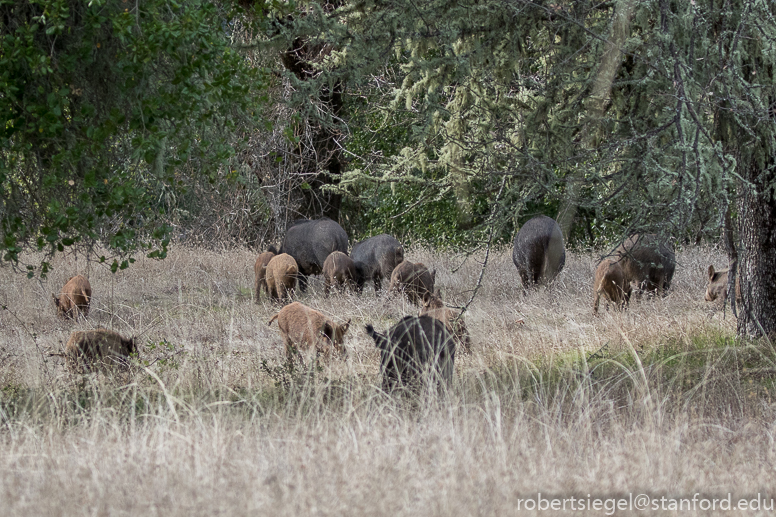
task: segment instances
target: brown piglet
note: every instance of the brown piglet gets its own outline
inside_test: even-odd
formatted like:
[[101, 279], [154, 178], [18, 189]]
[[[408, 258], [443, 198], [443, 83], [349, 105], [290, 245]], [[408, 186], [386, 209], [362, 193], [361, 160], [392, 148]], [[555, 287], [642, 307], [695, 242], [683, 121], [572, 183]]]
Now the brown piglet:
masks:
[[349, 327], [350, 320], [343, 324], [337, 324], [318, 311], [306, 306], [299, 302], [294, 302], [282, 308], [267, 324], [271, 325], [277, 318], [289, 361], [293, 359], [295, 349], [308, 357], [317, 353], [329, 358], [332, 348], [344, 356], [346, 352], [344, 344], [344, 336]]
[[81, 314], [85, 319], [88, 315], [92, 292], [88, 279], [81, 275], [71, 277], [61, 290], [59, 295], [52, 294], [59, 318], [78, 319]]

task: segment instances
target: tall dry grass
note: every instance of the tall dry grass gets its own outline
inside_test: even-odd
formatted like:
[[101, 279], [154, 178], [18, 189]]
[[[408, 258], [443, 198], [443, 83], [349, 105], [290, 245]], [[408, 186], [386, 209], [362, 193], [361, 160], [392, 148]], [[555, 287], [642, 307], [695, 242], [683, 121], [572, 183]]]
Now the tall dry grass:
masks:
[[[162, 262], [140, 258], [130, 269], [113, 274], [101, 266], [73, 257], [60, 258], [47, 281], [29, 280], [6, 269], [0, 271], [0, 302], [9, 308], [0, 313], [0, 504], [6, 515], [431, 515], [514, 514], [517, 499], [551, 494], [559, 496], [614, 495], [643, 492], [669, 496], [776, 493], [773, 390], [774, 354], [767, 343], [734, 342], [734, 319], [702, 301], [707, 266], [725, 262], [717, 249], [693, 248], [679, 253], [673, 288], [666, 298], [636, 300], [625, 313], [604, 309], [599, 317], [592, 316], [593, 253], [569, 254], [566, 268], [553, 286], [523, 295], [508, 249], [491, 256], [477, 295], [466, 314], [474, 352], [457, 357], [454, 387], [443, 397], [389, 396], [379, 390], [378, 353], [362, 327], [371, 322], [379, 331], [417, 309], [400, 299], [342, 294], [325, 299], [319, 282], [299, 300], [341, 321], [352, 317], [348, 360], [334, 360], [310, 374], [288, 371], [278, 330], [265, 324], [279, 307], [267, 301], [252, 303], [252, 252], [245, 250], [214, 252], [178, 247]], [[72, 377], [55, 355], [72, 331], [100, 325], [140, 338], [142, 367], [97, 378]], [[437, 268], [437, 282], [449, 304], [465, 304], [479, 276], [481, 256], [467, 257], [415, 249], [407, 257]], [[89, 321], [74, 323], [57, 320], [50, 296], [75, 273], [88, 274], [95, 292]]]

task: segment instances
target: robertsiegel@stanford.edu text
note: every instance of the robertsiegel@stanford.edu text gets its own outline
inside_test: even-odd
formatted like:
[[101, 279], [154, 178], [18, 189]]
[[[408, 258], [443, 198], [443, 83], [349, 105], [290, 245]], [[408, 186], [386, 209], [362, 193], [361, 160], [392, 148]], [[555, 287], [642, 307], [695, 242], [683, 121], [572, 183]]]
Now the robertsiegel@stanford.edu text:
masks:
[[517, 499], [517, 510], [539, 510], [566, 511], [595, 510], [605, 512], [606, 515], [612, 515], [616, 510], [659, 511], [690, 511], [703, 510], [736, 511], [747, 510], [758, 511], [763, 510], [774, 511], [774, 498], [760, 494], [752, 498], [735, 498], [729, 493], [723, 497], [709, 497], [696, 493], [690, 497], [677, 497], [653, 496], [642, 493], [635, 495], [631, 493], [626, 496], [608, 497], [588, 495], [584, 497], [567, 497], [551, 496], [547, 497], [538, 492], [536, 497]]

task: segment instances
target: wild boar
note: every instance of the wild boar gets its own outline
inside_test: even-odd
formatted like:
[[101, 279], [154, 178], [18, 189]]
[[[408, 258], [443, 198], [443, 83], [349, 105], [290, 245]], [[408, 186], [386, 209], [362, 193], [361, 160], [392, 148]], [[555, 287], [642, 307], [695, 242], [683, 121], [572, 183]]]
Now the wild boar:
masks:
[[128, 366], [130, 355], [138, 353], [134, 338], [126, 339], [116, 332], [102, 328], [91, 330], [73, 332], [65, 346], [65, 357], [68, 369], [74, 373], [90, 372], [94, 366], [101, 369], [117, 365], [122, 366]]
[[406, 316], [390, 329], [386, 335], [376, 332], [371, 324], [366, 325], [366, 332], [374, 341], [381, 354], [381, 363], [382, 387], [386, 392], [401, 386], [419, 387], [424, 379], [428, 379], [451, 384], [453, 375], [456, 346], [454, 341], [442, 322], [429, 316]]
[[270, 259], [265, 269], [265, 280], [267, 284], [267, 290], [270, 297], [276, 300], [283, 300], [286, 296], [290, 299], [297, 284], [298, 267], [294, 258], [287, 254], [282, 253]]
[[633, 282], [639, 289], [647, 291], [655, 291], [662, 296], [670, 287], [676, 264], [674, 252], [665, 241], [654, 234], [633, 234], [616, 248], [613, 255], [617, 257], [623, 272], [625, 281], [629, 283]]
[[392, 272], [390, 281], [389, 292], [404, 292], [408, 297], [411, 302], [417, 305], [421, 305], [425, 299], [432, 295], [434, 291], [435, 274], [435, 270], [429, 271], [423, 263], [413, 263], [405, 260], [398, 265]]
[[594, 314], [598, 314], [599, 302], [602, 295], [612, 303], [619, 309], [623, 309], [627, 304], [630, 298], [631, 292], [631, 286], [630, 282], [626, 282], [623, 270], [617, 258], [608, 257], [602, 260], [596, 269], [594, 281], [594, 303], [593, 310]]
[[[729, 269], [719, 271], [715, 271], [713, 265], [710, 265], [708, 271], [708, 280], [707, 289], [705, 295], [705, 300], [710, 302], [720, 298], [723, 302], [727, 299], [728, 281], [728, 277]], [[736, 303], [742, 302], [740, 283], [740, 276], [736, 275], [735, 283]]]
[[559, 225], [551, 218], [540, 214], [526, 222], [515, 235], [512, 258], [521, 278], [524, 289], [538, 285], [551, 282], [563, 268], [565, 264], [565, 249], [563, 236]]
[[347, 254], [348, 248], [348, 237], [344, 229], [333, 220], [326, 218], [314, 220], [302, 219], [295, 221], [287, 232], [279, 253], [288, 253], [296, 260], [299, 271], [299, 285], [301, 290], [305, 292], [307, 285], [307, 276], [320, 274], [323, 268], [323, 264], [329, 254], [336, 250]]
[[84, 319], [88, 316], [89, 308], [92, 292], [88, 279], [81, 275], [77, 275], [70, 278], [62, 288], [59, 295], [52, 294], [59, 318], [78, 319], [79, 315], [83, 315]]
[[350, 320], [343, 324], [339, 325], [333, 322], [320, 312], [298, 302], [294, 302], [284, 307], [269, 320], [268, 326], [277, 319], [289, 361], [293, 360], [295, 350], [309, 357], [315, 352], [329, 358], [332, 347], [342, 355], [346, 356], [346, 349], [344, 345], [344, 337], [349, 327]]
[[274, 246], [270, 246], [267, 251], [260, 254], [257, 258], [254, 265], [255, 283], [255, 300], [258, 304], [260, 300], [260, 291], [263, 289], [269, 297], [269, 291], [265, 277], [266, 273], [266, 267], [271, 259], [277, 255], [277, 251]]
[[438, 290], [433, 295], [428, 297], [424, 300], [423, 305], [419, 312], [419, 316], [430, 316], [442, 322], [448, 331], [456, 341], [457, 348], [461, 348], [463, 352], [471, 353], [471, 340], [461, 311], [446, 306], [442, 300]]
[[323, 267], [324, 285], [325, 295], [328, 296], [332, 286], [355, 287], [355, 281], [356, 269], [353, 260], [344, 253], [338, 251], [334, 251], [325, 259]]
[[351, 257], [355, 263], [356, 271], [356, 283], [358, 291], [361, 292], [366, 281], [371, 279], [374, 283], [375, 292], [381, 291], [383, 278], [390, 282], [391, 275], [396, 266], [404, 260], [404, 250], [399, 241], [387, 234], [380, 234], [355, 244], [351, 252]]

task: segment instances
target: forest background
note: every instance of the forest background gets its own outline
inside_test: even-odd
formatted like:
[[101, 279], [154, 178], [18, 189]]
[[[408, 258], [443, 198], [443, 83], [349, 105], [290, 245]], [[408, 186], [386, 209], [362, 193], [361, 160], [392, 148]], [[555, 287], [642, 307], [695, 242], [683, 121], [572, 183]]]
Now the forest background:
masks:
[[[694, 496], [768, 499], [762, 510], [773, 508], [776, 418], [776, 200], [774, 196], [776, 3], [762, 0], [469, 1], [347, 0], [330, 1], [0, 0], [0, 505], [8, 515], [158, 514], [171, 515], [504, 515], [535, 495], [620, 498], [629, 493], [690, 502]], [[381, 391], [379, 354], [364, 325], [383, 330], [417, 309], [398, 297], [351, 294], [325, 297], [319, 284], [299, 298], [340, 323], [352, 319], [347, 356], [304, 371], [288, 364], [277, 327], [266, 324], [279, 307], [265, 298], [256, 305], [251, 265], [260, 249], [279, 242], [294, 218], [326, 216], [341, 222], [353, 242], [385, 230], [404, 241], [410, 258], [434, 267], [447, 304], [463, 306], [474, 347], [456, 354], [456, 377], [444, 396], [420, 399]], [[627, 310], [592, 313], [592, 275], [597, 261], [630, 232], [658, 232], [676, 246], [677, 268], [668, 296], [635, 297]], [[511, 257], [511, 240], [520, 224], [540, 212], [560, 221], [569, 250], [564, 271], [549, 288], [523, 293]], [[59, 353], [74, 330], [104, 326], [138, 339], [139, 356], [130, 370], [87, 376], [68, 374]], [[82, 270], [95, 288], [87, 321], [57, 320], [50, 294]], [[725, 257], [743, 287], [736, 318], [702, 299], [708, 265], [724, 266]]]
[[[0, 144], [2, 259], [33, 274], [47, 274], [51, 255], [71, 249], [108, 249], [98, 256], [115, 270], [128, 267], [138, 248], [154, 259], [165, 257], [170, 241], [215, 247], [234, 244], [262, 247], [280, 241], [289, 223], [300, 217], [330, 216], [344, 226], [353, 241], [381, 232], [392, 233], [405, 242], [468, 250], [509, 243], [520, 223], [541, 212], [558, 219], [570, 247], [608, 249], [636, 230], [660, 233], [677, 245], [724, 240], [733, 272], [738, 265], [744, 293], [738, 316], [739, 333], [770, 334], [776, 327], [776, 202], [773, 196], [776, 100], [776, 6], [766, 1], [616, 1], [612, 2], [440, 1], [224, 1], [31, 0], [0, 2], [0, 110], [4, 115]], [[47, 251], [42, 262], [24, 263], [24, 250]]]

